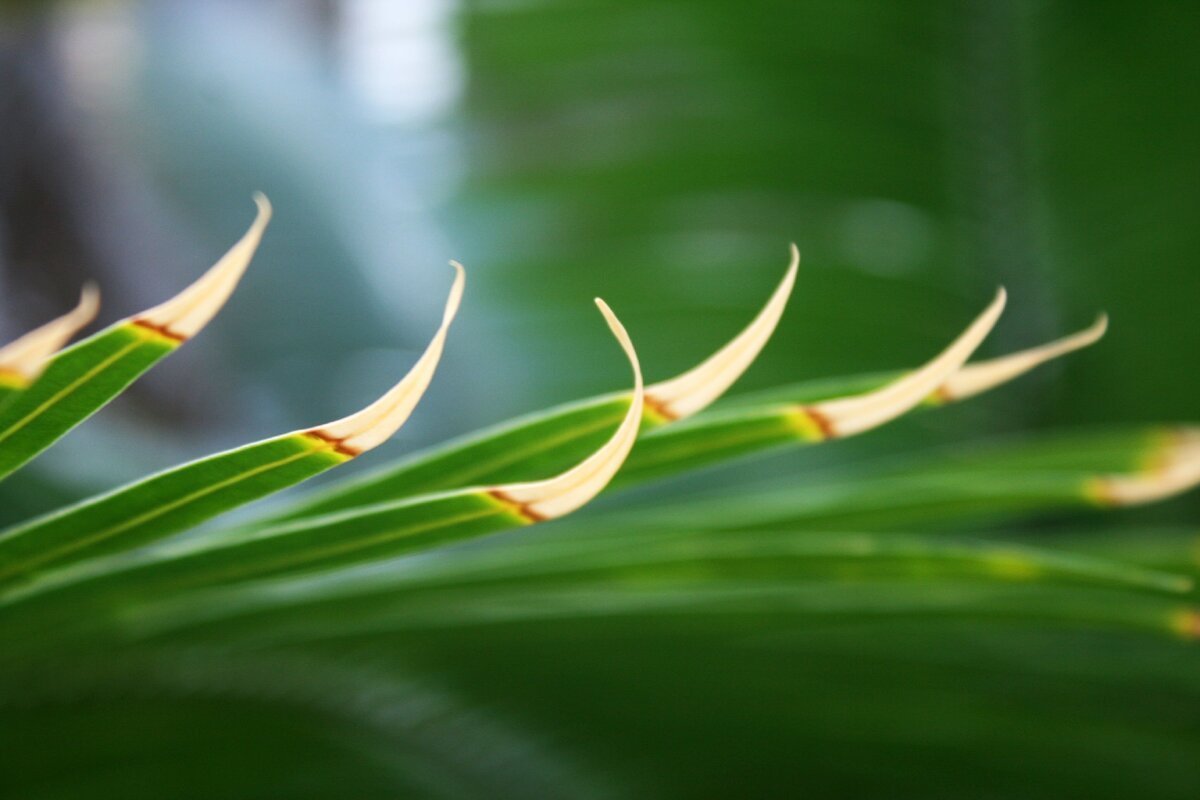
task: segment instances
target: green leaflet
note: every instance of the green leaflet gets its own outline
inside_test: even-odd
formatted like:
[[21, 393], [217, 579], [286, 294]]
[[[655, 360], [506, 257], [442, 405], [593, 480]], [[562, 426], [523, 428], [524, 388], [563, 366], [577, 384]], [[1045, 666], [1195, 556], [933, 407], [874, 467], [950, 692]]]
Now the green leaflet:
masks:
[[[45, 577], [0, 596], [0, 634], [15, 642], [27, 637], [16, 632], [33, 625], [43, 627], [48, 616], [56, 633], [65, 634], [76, 624], [90, 625], [103, 618], [100, 610], [108, 604], [122, 606], [157, 595], [324, 570], [364, 563], [479, 536], [534, 522], [519, 509], [483, 490], [468, 490], [372, 508], [355, 514], [336, 515], [284, 525], [248, 539], [190, 543], [137, 557], [95, 561]], [[71, 612], [83, 603], [93, 612], [82, 620]]]
[[61, 352], [51, 360], [42, 376], [32, 385], [0, 410], [0, 478], [5, 477], [32, 459], [117, 396], [147, 370], [179, 346], [179, 342], [158, 332], [132, 322], [120, 323]]
[[349, 460], [330, 443], [313, 435], [293, 434], [258, 443], [188, 464], [0, 533], [0, 589], [25, 581], [40, 571], [115, 552], [131, 549], [192, 527], [219, 514], [302, 481]]
[[14, 379], [10, 380], [2, 373], [0, 373], [0, 414], [12, 402], [24, 391], [24, 387]]
[[[280, 520], [299, 519], [483, 483], [532, 479], [558, 471], [594, 450], [623, 416], [630, 400], [627, 394], [613, 394], [559, 407], [473, 434], [323, 492], [287, 512]], [[779, 446], [812, 442], [796, 418], [793, 406], [876, 389], [896, 378], [897, 374], [856, 376], [803, 383], [761, 395], [749, 395], [724, 403], [726, 410], [701, 413], [693, 418], [665, 426], [649, 409], [644, 416], [641, 437], [612, 485], [621, 486]]]
[[[14, 472], [112, 400], [148, 369], [201, 331], [227, 301], [251, 260], [271, 215], [270, 204], [262, 194], [255, 194], [258, 215], [246, 234], [208, 271], [180, 294], [134, 318], [118, 323], [44, 361], [43, 350], [51, 346], [50, 353], [93, 316], [98, 305], [98, 293], [87, 288], [77, 310], [33, 333], [38, 379], [14, 401], [0, 411], [0, 479]], [[18, 342], [28, 347], [28, 336]]]
[[742, 530], [753, 528], [807, 530], [895, 530], [913, 526], [921, 530], [967, 520], [992, 519], [1074, 509], [1096, 508], [1098, 503], [1090, 488], [1100, 476], [1141, 474], [1170, 447], [1171, 429], [1156, 426], [1050, 435], [1031, 440], [997, 444], [975, 444], [968, 450], [949, 448], [918, 458], [905, 458], [887, 468], [841, 480], [813, 478], [802, 486], [750, 491], [727, 497], [708, 497], [681, 504], [640, 507], [595, 521], [598, 527], [620, 524], [622, 520], [648, 526]]
[[[813, 584], [881, 585], [912, 581], [915, 599], [939, 597], [938, 582], [980, 580], [993, 583], [1076, 583], [1175, 594], [1191, 587], [1188, 578], [1121, 564], [1003, 544], [961, 544], [927, 537], [843, 535], [795, 537], [791, 532], [678, 529], [672, 534], [623, 525], [580, 535], [526, 544], [510, 541], [475, 556], [461, 550], [407, 567], [400, 574], [365, 579], [353, 571], [320, 580], [254, 588], [263, 580], [297, 576], [377, 561], [530, 523], [511, 507], [483, 492], [466, 491], [385, 505], [284, 525], [247, 540], [201, 543], [128, 562], [104, 563], [10, 596], [0, 627], [34, 625], [69, 634], [72, 624], [105, 625], [105, 608], [127, 619], [141, 607], [165, 600], [170, 613], [224, 613], [263, 604], [309, 619], [308, 603], [334, 602], [333, 618], [371, 620], [388, 607], [393, 624], [452, 624], [505, 619], [504, 609], [516, 609], [518, 614], [641, 613], [640, 609], [711, 611], [711, 603], [768, 600], [779, 594], [789, 605], [806, 596], [816, 614], [830, 602]], [[1079, 603], [1067, 613], [1054, 604], [1027, 607], [1022, 614], [1101, 621], [1179, 632], [1182, 620], [1196, 619], [1181, 601], [1161, 599], [1112, 608]], [[232, 586], [229, 597], [203, 595], [199, 602], [190, 592]], [[72, 620], [71, 609], [85, 606], [93, 611], [88, 620]], [[879, 588], [880, 605], [867, 610], [879, 614], [893, 590]], [[956, 589], [943, 598], [953, 609], [961, 598]], [[343, 610], [342, 602], [363, 606]]]
[[[111, 553], [129, 550], [194, 526], [224, 512], [300, 482], [344, 462], [386, 440], [402, 426], [422, 396], [436, 369], [447, 332], [456, 312], [465, 282], [464, 269], [456, 265], [456, 275], [441, 325], [429, 347], [409, 373], [385, 395], [360, 412], [317, 429], [288, 434], [185, 465], [0, 533], [0, 595], [13, 584], [32, 579], [38, 572]], [[131, 344], [115, 349], [107, 361], [115, 364], [142, 345], [136, 338]]]
[[520, 623], [539, 620], [778, 613], [808, 617], [851, 618], [937, 613], [984, 618], [1005, 617], [1082, 622], [1179, 634], [1181, 620], [1194, 613], [1178, 595], [1191, 587], [1186, 578], [1118, 563], [1013, 545], [981, 542], [948, 542], [937, 537], [843, 534], [800, 538], [775, 531], [741, 532], [735, 536], [692, 531], [669, 534], [646, 530], [501, 545], [408, 563], [403, 570], [354, 571], [334, 577], [237, 587], [182, 596], [125, 613], [123, 622], [146, 634], [283, 644], [420, 629]]

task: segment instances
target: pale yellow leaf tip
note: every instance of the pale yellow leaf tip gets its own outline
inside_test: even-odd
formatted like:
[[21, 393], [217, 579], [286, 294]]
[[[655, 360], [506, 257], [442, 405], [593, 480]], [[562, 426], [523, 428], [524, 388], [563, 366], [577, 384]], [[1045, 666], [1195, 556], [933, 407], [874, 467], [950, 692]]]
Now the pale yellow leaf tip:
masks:
[[798, 409], [801, 427], [814, 438], [838, 438], [862, 433], [880, 426], [906, 413], [920, 403], [962, 366], [992, 330], [1004, 309], [1007, 298], [1005, 290], [1000, 287], [994, 300], [951, 345], [938, 356], [919, 369], [877, 390], [862, 395], [836, 399]]
[[266, 227], [272, 217], [272, 208], [266, 196], [256, 192], [253, 197], [257, 210], [256, 218], [241, 239], [211, 268], [198, 280], [174, 298], [139, 315], [131, 320], [133, 324], [152, 330], [167, 338], [180, 342], [188, 340], [200, 332], [226, 303], [244, 274], [258, 247]]
[[331, 444], [343, 455], [353, 457], [379, 446], [393, 436], [409, 418], [429, 386], [435, 373], [442, 354], [449, 329], [459, 309], [465, 286], [465, 270], [459, 263], [451, 261], [456, 274], [446, 304], [441, 324], [424, 353], [404, 378], [376, 402], [352, 416], [307, 432], [311, 436]]
[[636, 440], [644, 406], [644, 391], [642, 374], [636, 352], [623, 325], [603, 300], [596, 298], [596, 303], [631, 364], [634, 378], [634, 387], [631, 404], [621, 424], [611, 438], [588, 458], [571, 469], [551, 479], [493, 487], [485, 491], [531, 523], [561, 517], [585, 505], [605, 488], [626, 460]]
[[689, 417], [704, 409], [726, 392], [754, 362], [775, 330], [793, 290], [800, 261], [800, 249], [793, 243], [790, 247], [791, 261], [783, 279], [759, 314], [739, 335], [698, 366], [675, 378], [652, 385], [646, 389], [646, 405], [654, 414], [668, 421]]
[[40, 376], [50, 358], [60, 350], [81, 330], [94, 320], [100, 308], [100, 293], [92, 283], [83, 288], [78, 305], [70, 312], [42, 326], [0, 349], [0, 375], [9, 376], [14, 383], [27, 385]]
[[1138, 474], [1106, 476], [1092, 480], [1087, 488], [1087, 494], [1098, 504], [1108, 506], [1122, 506], [1141, 505], [1165, 500], [1200, 486], [1200, 428], [1182, 428], [1172, 432], [1153, 459], [1150, 468]]
[[940, 402], [953, 402], [967, 399], [1015, 379], [1043, 364], [1095, 344], [1106, 334], [1109, 322], [1107, 315], [1102, 313], [1090, 327], [1071, 335], [1049, 343], [1005, 356], [966, 365], [953, 375], [936, 392], [933, 399]]

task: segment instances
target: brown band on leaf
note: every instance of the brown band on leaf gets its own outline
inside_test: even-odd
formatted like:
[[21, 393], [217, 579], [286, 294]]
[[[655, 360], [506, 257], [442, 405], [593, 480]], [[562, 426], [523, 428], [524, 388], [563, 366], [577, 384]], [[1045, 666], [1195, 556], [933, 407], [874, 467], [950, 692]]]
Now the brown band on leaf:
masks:
[[27, 376], [15, 370], [7, 369], [0, 367], [0, 384], [24, 385], [29, 382]]
[[952, 391], [948, 385], [943, 385], [936, 390], [931, 396], [932, 401], [938, 404], [949, 404], [955, 402], [958, 398]]
[[817, 427], [825, 439], [835, 439], [838, 435], [832, 420], [817, 409], [809, 406], [802, 406], [800, 411], [808, 417]]
[[1108, 480], [1103, 478], [1095, 478], [1088, 481], [1084, 491], [1086, 496], [1097, 506], [1104, 508], [1115, 508], [1121, 505], [1116, 496], [1113, 488]]
[[673, 422], [680, 419], [680, 415], [673, 411], [665, 404], [648, 394], [644, 395], [644, 405], [651, 413], [666, 422]]
[[186, 336], [171, 330], [167, 326], [154, 323], [144, 319], [137, 318], [132, 320], [132, 324], [136, 326], [152, 332], [162, 337], [182, 344], [188, 340]]
[[325, 444], [329, 445], [334, 451], [349, 458], [354, 458], [361, 455], [362, 451], [346, 445], [346, 440], [338, 438], [318, 429], [307, 431], [305, 435], [321, 441]]
[[534, 524], [545, 521], [549, 518], [537, 512], [528, 504], [520, 502], [510, 497], [501, 490], [497, 489], [490, 489], [486, 491], [488, 495], [502, 504], [514, 513], [526, 520], [531, 524]]

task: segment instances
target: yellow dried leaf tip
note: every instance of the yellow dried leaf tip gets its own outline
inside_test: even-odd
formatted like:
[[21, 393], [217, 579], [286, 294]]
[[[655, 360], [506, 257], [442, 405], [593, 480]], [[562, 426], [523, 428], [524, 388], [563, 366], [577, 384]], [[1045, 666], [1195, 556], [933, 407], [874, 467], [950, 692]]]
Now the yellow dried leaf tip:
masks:
[[510, 507], [528, 522], [536, 522], [561, 517], [585, 505], [605, 488], [626, 460], [636, 440], [644, 407], [644, 391], [642, 374], [635, 350], [624, 327], [604, 301], [596, 299], [596, 303], [631, 364], [634, 378], [632, 402], [622, 422], [611, 438], [588, 458], [568, 471], [547, 480], [504, 485], [486, 489], [487, 493]]
[[184, 342], [198, 334], [226, 303], [244, 274], [260, 243], [264, 231], [272, 216], [272, 208], [264, 194], [256, 193], [253, 198], [257, 208], [257, 216], [245, 235], [212, 267], [198, 280], [174, 298], [131, 319], [132, 324], [177, 342]]
[[1184, 428], [1172, 432], [1152, 459], [1150, 467], [1139, 474], [1106, 476], [1092, 480], [1086, 488], [1087, 495], [1100, 506], [1126, 506], [1147, 504], [1170, 498], [1200, 486], [1200, 428]]
[[967, 399], [1015, 379], [1043, 364], [1095, 344], [1104, 336], [1108, 328], [1108, 315], [1101, 314], [1091, 326], [1077, 333], [1049, 343], [1005, 356], [966, 365], [948, 379], [933, 396], [934, 402], [953, 402]]
[[861, 395], [827, 401], [809, 406], [798, 407], [795, 414], [797, 429], [805, 438], [816, 439], [840, 438], [866, 432], [901, 416], [920, 403], [960, 369], [992, 330], [1004, 309], [1007, 297], [1005, 290], [1001, 288], [988, 308], [942, 353], [919, 369], [877, 390]]
[[379, 446], [397, 432], [409, 418], [430, 384], [442, 355], [449, 329], [460, 306], [465, 286], [465, 270], [459, 263], [451, 261], [456, 274], [447, 300], [441, 324], [424, 353], [405, 377], [385, 395], [365, 409], [349, 417], [307, 432], [311, 436], [332, 444], [338, 452], [351, 458]]
[[800, 252], [793, 243], [790, 247], [791, 261], [783, 279], [765, 306], [756, 317], [740, 334], [705, 361], [687, 372], [672, 379], [652, 385], [646, 389], [645, 406], [656, 416], [666, 421], [674, 421], [694, 415], [708, 406], [726, 392], [752, 364], [774, 332], [793, 290], [800, 261]]
[[42, 326], [0, 349], [0, 384], [24, 389], [40, 376], [50, 358], [60, 350], [82, 329], [95, 319], [100, 307], [100, 294], [94, 285], [88, 285], [83, 289], [79, 303], [72, 311]]

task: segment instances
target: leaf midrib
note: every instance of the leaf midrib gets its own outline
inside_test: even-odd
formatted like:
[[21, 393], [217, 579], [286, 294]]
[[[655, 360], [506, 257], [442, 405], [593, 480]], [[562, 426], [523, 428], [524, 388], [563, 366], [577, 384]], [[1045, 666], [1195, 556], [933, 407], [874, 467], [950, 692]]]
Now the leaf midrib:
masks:
[[25, 572], [49, 561], [112, 537], [162, 516], [233, 485], [316, 454], [318, 452], [310, 450], [292, 454], [285, 458], [256, 467], [190, 493], [121, 523], [41, 554], [37, 557], [20, 562], [0, 571], [0, 581]]

